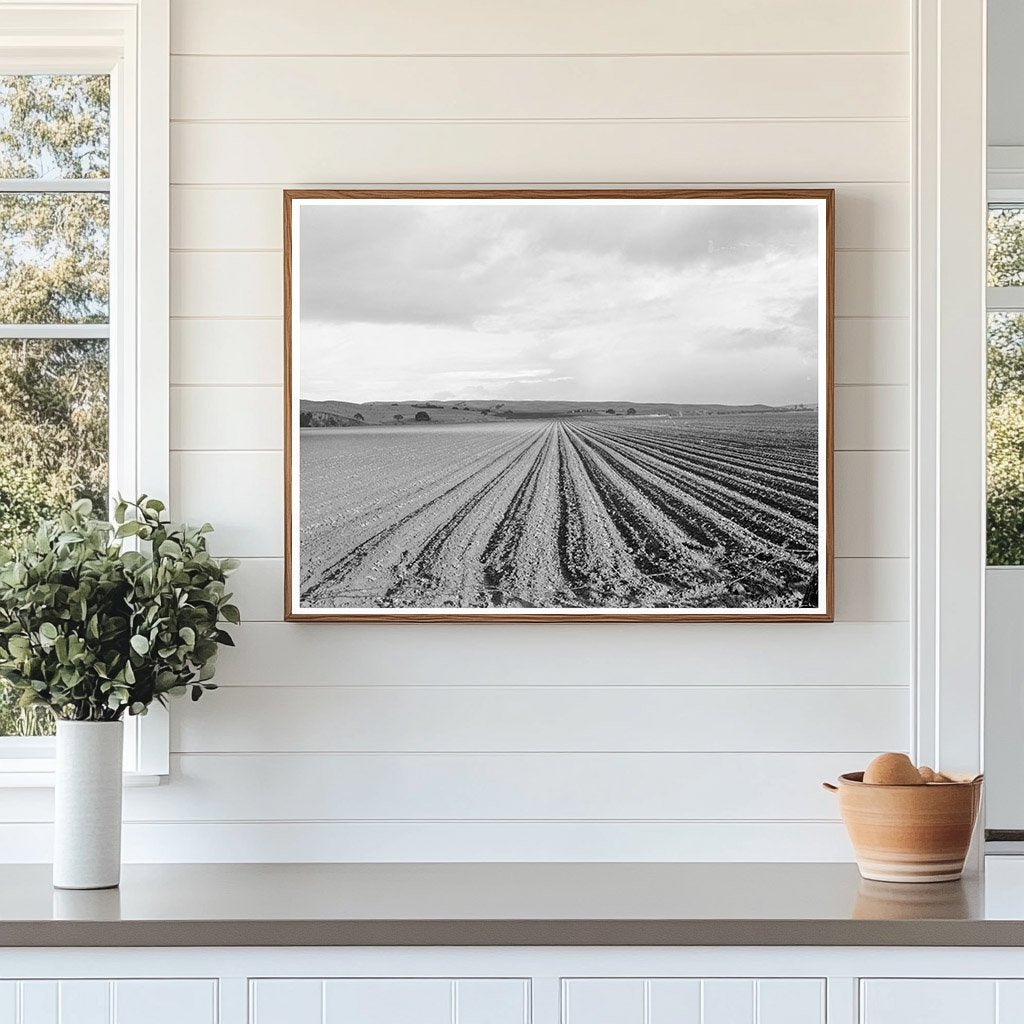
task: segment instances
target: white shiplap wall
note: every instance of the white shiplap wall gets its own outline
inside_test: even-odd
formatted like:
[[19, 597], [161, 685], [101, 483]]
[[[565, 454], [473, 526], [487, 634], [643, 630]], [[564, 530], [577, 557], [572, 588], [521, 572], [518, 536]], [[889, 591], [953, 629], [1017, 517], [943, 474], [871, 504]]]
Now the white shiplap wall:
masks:
[[[219, 552], [244, 558], [236, 589], [247, 620], [219, 670], [220, 691], [174, 713], [171, 784], [126, 794], [128, 859], [846, 859], [850, 854], [833, 803], [817, 782], [863, 765], [875, 751], [908, 747], [910, 656], [910, 0], [746, 0], [495, 4], [476, 0], [339, 4], [326, 0], [172, 0], [172, 497], [176, 515], [215, 521]], [[281, 189], [300, 185], [431, 184], [833, 184], [838, 190], [836, 545], [836, 624], [402, 625], [283, 624], [282, 612]], [[10, 793], [5, 818], [42, 831], [51, 807], [40, 794]]]

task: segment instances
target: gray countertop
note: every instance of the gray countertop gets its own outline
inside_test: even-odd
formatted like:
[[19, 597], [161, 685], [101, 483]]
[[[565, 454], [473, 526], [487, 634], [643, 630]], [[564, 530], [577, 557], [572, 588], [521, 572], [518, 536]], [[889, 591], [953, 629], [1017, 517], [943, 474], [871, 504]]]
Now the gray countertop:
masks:
[[457, 864], [128, 865], [119, 890], [76, 892], [52, 890], [48, 865], [17, 865], [0, 868], [0, 947], [44, 946], [659, 945], [803, 945], [1024, 946], [1024, 862], [1004, 858], [998, 874], [1001, 897], [994, 899], [979, 875], [953, 883], [898, 885], [861, 880], [854, 865], [838, 864], [487, 863]]

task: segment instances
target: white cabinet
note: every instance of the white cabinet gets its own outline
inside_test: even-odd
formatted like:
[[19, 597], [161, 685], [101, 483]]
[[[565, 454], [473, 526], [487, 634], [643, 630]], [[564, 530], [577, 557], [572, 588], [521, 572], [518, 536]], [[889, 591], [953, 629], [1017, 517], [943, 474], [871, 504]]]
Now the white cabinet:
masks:
[[997, 981], [985, 979], [929, 979], [899, 980], [880, 979], [862, 981], [860, 1024], [1020, 1024], [1024, 1019], [1024, 981], [1014, 980]]
[[167, 980], [124, 980], [91, 979], [87, 980], [0, 980], [0, 1024], [217, 1024], [217, 982], [211, 979]]
[[452, 1024], [521, 1024], [528, 1019], [529, 983], [525, 979], [361, 978], [354, 979], [255, 979], [250, 984], [250, 1024]]
[[653, 979], [568, 979], [563, 982], [563, 1019], [566, 1024], [825, 1024], [825, 983], [823, 979]]

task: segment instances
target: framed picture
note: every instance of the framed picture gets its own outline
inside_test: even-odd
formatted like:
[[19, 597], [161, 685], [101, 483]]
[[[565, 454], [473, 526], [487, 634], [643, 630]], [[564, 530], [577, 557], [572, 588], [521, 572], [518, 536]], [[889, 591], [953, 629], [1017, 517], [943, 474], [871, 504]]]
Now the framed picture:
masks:
[[286, 617], [291, 620], [364, 621], [831, 621], [833, 616], [832, 365], [834, 206], [832, 190], [305, 190], [284, 192], [286, 407]]

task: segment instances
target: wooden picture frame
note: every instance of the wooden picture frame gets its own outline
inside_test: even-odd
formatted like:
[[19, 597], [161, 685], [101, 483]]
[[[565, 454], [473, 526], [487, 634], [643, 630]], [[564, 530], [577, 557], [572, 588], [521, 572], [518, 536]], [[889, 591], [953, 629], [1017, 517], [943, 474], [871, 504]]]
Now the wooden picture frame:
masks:
[[[834, 495], [833, 494], [833, 447], [834, 447], [834, 249], [835, 249], [834, 191], [830, 189], [305, 189], [284, 191], [284, 353], [285, 353], [285, 620], [333, 622], [832, 622], [834, 617]], [[813, 383], [814, 402], [747, 403], [680, 402], [635, 402], [628, 394], [550, 402], [532, 399], [497, 401], [500, 396], [472, 400], [471, 396], [432, 401], [427, 394], [390, 395], [359, 405], [338, 392], [338, 400], [304, 400], [299, 391], [302, 378], [299, 368], [304, 329], [302, 301], [314, 308], [314, 294], [328, 305], [340, 301], [345, 309], [346, 296], [355, 295], [359, 287], [374, 294], [372, 311], [353, 313], [353, 316], [387, 316], [379, 311], [392, 299], [399, 306], [406, 301], [402, 281], [410, 281], [428, 297], [446, 289], [423, 288], [415, 265], [399, 268], [392, 254], [404, 247], [405, 234], [394, 236], [402, 243], [383, 247], [380, 230], [362, 236], [370, 239], [365, 252], [351, 251], [346, 246], [355, 246], [359, 233], [319, 226], [322, 220], [344, 224], [350, 213], [342, 212], [339, 218], [329, 218], [325, 213], [309, 214], [306, 245], [312, 247], [316, 238], [333, 254], [343, 253], [343, 266], [349, 268], [348, 276], [340, 265], [333, 272], [315, 278], [312, 267], [300, 267], [304, 240], [299, 235], [300, 211], [336, 208], [341, 211], [359, 210], [361, 228], [386, 223], [388, 231], [403, 230], [394, 223], [405, 216], [406, 211], [421, 211], [429, 207], [430, 217], [448, 216], [448, 210], [467, 211], [451, 214], [453, 225], [473, 221], [482, 208], [503, 223], [507, 202], [529, 212], [520, 215], [536, 228], [543, 213], [560, 207], [559, 223], [583, 223], [590, 215], [582, 212], [574, 220], [565, 208], [655, 210], [669, 223], [682, 207], [696, 204], [701, 209], [719, 212], [711, 214], [706, 265], [717, 268], [716, 260], [726, 260], [716, 254], [714, 216], [726, 219], [735, 238], [737, 230], [733, 216], [720, 211], [757, 211], [759, 216], [768, 206], [786, 212], [775, 219], [767, 217], [764, 222], [784, 224], [788, 232], [788, 212], [810, 207], [815, 211], [814, 267], [816, 281], [815, 334], [815, 378]], [[696, 547], [693, 538], [700, 532], [681, 537], [671, 550], [684, 550], [712, 581], [700, 586], [734, 604], [713, 607], [652, 605], [651, 607], [587, 605], [572, 607], [558, 604], [534, 606], [527, 596], [516, 604], [505, 603], [516, 596], [501, 580], [495, 582], [495, 570], [481, 571], [481, 581], [473, 584], [476, 589], [463, 588], [461, 593], [471, 592], [474, 600], [497, 601], [498, 605], [386, 604], [394, 600], [394, 592], [415, 592], [416, 600], [433, 600], [429, 586], [418, 587], [421, 580], [430, 580], [430, 586], [438, 587], [432, 570], [421, 576], [429, 543], [418, 553], [403, 549], [403, 544], [420, 543], [429, 529], [412, 529], [408, 523], [417, 523], [425, 508], [441, 504], [437, 494], [429, 490], [432, 474], [424, 471], [425, 488], [419, 497], [401, 496], [403, 526], [391, 524], [374, 532], [382, 520], [373, 518], [384, 505], [367, 498], [362, 492], [356, 501], [352, 481], [363, 480], [344, 460], [367, 445], [379, 445], [383, 459], [398, 459], [394, 452], [412, 444], [417, 452], [447, 451], [454, 437], [461, 445], [488, 444], [503, 430], [511, 437], [519, 429], [525, 430], [523, 444], [542, 444], [527, 430], [526, 420], [532, 431], [534, 424], [552, 421], [546, 429], [559, 433], [554, 444], [565, 444], [566, 462], [581, 452], [597, 449], [594, 460], [608, 459], [603, 463], [608, 480], [600, 476], [597, 483], [577, 483], [573, 492], [577, 497], [586, 486], [588, 495], [605, 494], [611, 511], [599, 502], [591, 503], [597, 511], [590, 514], [601, 519], [601, 528], [609, 531], [609, 548], [616, 551], [616, 557], [625, 565], [626, 552], [643, 549], [646, 563], [654, 564], [655, 555], [647, 555], [646, 537], [637, 529], [629, 535], [637, 544], [627, 544], [617, 529], [615, 515], [628, 515], [614, 505], [621, 497], [623, 479], [613, 464], [622, 465], [621, 446], [642, 444], [643, 465], [636, 472], [644, 474], [643, 497], [636, 497], [651, 518], [663, 517], [667, 510], [668, 521], [679, 524], [700, 520], [702, 506], [693, 498], [692, 520], [682, 515], [680, 506], [673, 507], [669, 495], [699, 494], [674, 485], [687, 480], [687, 487], [696, 486], [688, 481], [700, 480], [706, 502], [710, 493], [715, 495], [715, 502], [721, 506], [724, 481], [731, 479], [730, 469], [749, 476], [739, 478], [741, 486], [735, 491], [736, 499], [751, 515], [746, 527], [737, 514], [733, 521], [716, 510], [706, 513], [723, 525], [714, 536], [723, 538], [703, 548]], [[337, 478], [342, 482], [329, 485], [342, 491], [330, 493], [355, 510], [351, 513], [351, 524], [338, 526], [339, 516], [322, 513], [326, 498], [317, 491], [318, 514], [321, 515], [316, 543], [337, 546], [324, 555], [316, 548], [316, 568], [307, 578], [316, 581], [308, 584], [305, 599], [299, 574], [302, 572], [301, 443], [304, 429], [315, 446], [318, 460], [328, 459], [325, 465], [334, 465], [335, 452], [344, 453], [335, 477], [320, 471], [321, 461], [309, 468], [310, 482]], [[761, 431], [758, 436], [791, 437], [792, 467], [786, 461], [789, 456], [782, 440], [777, 448], [787, 454], [777, 469], [770, 464], [759, 470], [758, 453], [764, 450], [751, 440], [733, 457], [733, 448], [727, 448], [732, 461], [717, 464], [700, 455], [701, 443], [709, 443], [702, 430], [712, 430], [714, 445], [733, 444], [748, 428]], [[668, 572], [640, 575], [637, 592], [680, 593], [686, 601], [694, 591], [683, 590], [690, 578], [670, 559], [666, 563]], [[795, 266], [803, 268], [798, 275], [794, 270], [793, 279], [803, 282], [805, 299], [809, 280], [807, 214], [792, 212], [792, 219], [804, 227], [792, 229], [792, 238], [804, 238], [803, 249], [793, 247]], [[615, 600], [623, 599], [614, 574], [602, 565], [604, 588], [552, 591], [558, 600], [583, 600], [579, 594], [613, 594]], [[799, 507], [799, 535], [806, 538], [811, 528], [816, 539], [816, 549], [797, 544], [791, 549], [788, 540], [780, 540], [784, 524], [797, 521], [798, 513], [790, 510]], [[461, 499], [480, 516], [488, 514], [482, 510], [481, 496], [491, 492], [503, 473], [495, 472], [491, 489], [483, 484], [471, 495], [468, 487]], [[807, 578], [803, 601], [810, 594], [816, 599], [806, 607], [792, 604], [800, 598], [800, 566], [814, 566], [814, 575]], [[340, 565], [357, 565], [360, 588], [343, 589]], [[564, 525], [572, 517], [563, 509], [568, 499], [561, 499], [558, 525], [559, 560], [563, 559]], [[418, 411], [414, 419], [423, 423], [407, 423], [403, 413], [394, 413], [394, 425], [386, 422], [387, 411], [381, 408], [389, 403], [392, 407]], [[468, 566], [475, 572], [474, 555], [468, 553], [460, 562], [455, 551], [447, 551], [448, 564], [457, 563], [464, 575]], [[374, 256], [380, 256], [380, 279], [363, 282], [363, 268], [374, 264]], [[328, 362], [334, 357], [330, 341], [309, 349]], [[444, 460], [437, 462], [437, 481], [457, 478]], [[544, 252], [538, 260], [520, 261], [530, 274], [538, 261], [557, 266], [557, 261]], [[815, 445], [813, 455], [807, 454], [807, 424], [814, 421]], [[359, 605], [337, 605], [337, 594], [358, 594]], [[550, 512], [538, 512], [541, 528], [533, 532], [552, 531]], [[357, 335], [377, 337], [373, 324], [350, 328]], [[669, 455], [669, 467], [658, 452], [675, 450], [672, 446], [680, 445], [687, 455]], [[597, 409], [608, 398], [615, 399], [616, 405], [631, 403], [628, 409]], [[409, 536], [396, 536], [389, 548], [380, 538], [396, 531], [409, 529]], [[435, 258], [429, 246], [421, 245], [424, 267]], [[816, 501], [814, 515], [808, 511], [808, 495], [813, 485]], [[755, 567], [745, 578], [733, 564], [753, 565]], [[773, 606], [744, 606], [741, 601], [774, 601]], [[769, 477], [775, 480], [780, 489], [778, 496], [767, 491]], [[755, 536], [746, 528], [756, 521], [766, 532]], [[796, 322], [805, 338], [810, 321], [806, 317]], [[500, 506], [505, 499], [496, 500], [495, 508], [508, 515], [512, 505]], [[590, 245], [590, 232], [582, 229], [582, 242], [569, 245]], [[463, 296], [469, 296], [472, 305], [478, 292], [455, 288]], [[767, 511], [761, 507], [760, 497], [777, 502]], [[429, 323], [417, 328], [427, 338], [434, 327]], [[544, 509], [550, 510], [552, 489], [545, 491]], [[751, 536], [750, 552], [742, 548], [742, 537]], [[714, 562], [716, 551], [726, 561], [725, 569]], [[394, 325], [384, 324], [379, 330], [394, 334]], [[480, 415], [480, 426], [462, 421]], [[580, 536], [596, 536], [597, 526], [587, 520], [592, 532]], [[617, 212], [617, 226], [631, 222]], [[572, 508], [577, 519], [584, 520], [579, 506]], [[526, 536], [525, 521], [518, 524], [520, 535]], [[461, 372], [457, 368], [448, 372], [458, 381]], [[603, 492], [594, 489], [604, 480], [608, 490]], [[391, 589], [385, 590], [378, 578], [386, 578]], [[407, 310], [396, 312], [397, 319], [411, 315]], [[410, 510], [416, 501], [423, 502], [420, 511]], [[497, 414], [509, 421], [500, 425], [494, 419]], [[594, 257], [595, 265], [605, 258], [603, 252]], [[325, 321], [309, 319], [318, 329]], [[747, 245], [741, 233], [737, 247]], [[318, 568], [333, 557], [330, 568]], [[478, 237], [494, 238], [481, 229]], [[778, 283], [791, 278], [776, 274]], [[349, 352], [356, 352], [344, 334]], [[743, 578], [755, 580], [744, 588]], [[365, 415], [353, 412], [356, 408], [367, 410]], [[562, 447], [557, 448], [559, 461], [562, 459]], [[672, 475], [678, 462], [678, 479]], [[583, 474], [576, 464], [571, 471]], [[783, 342], [788, 337], [783, 330], [780, 336]], [[671, 578], [671, 584], [663, 582], [662, 577]], [[737, 358], [730, 358], [730, 365], [737, 364]], [[627, 454], [639, 448], [626, 447]], [[700, 472], [694, 473], [694, 466], [700, 464]], [[446, 233], [436, 237], [443, 243]], [[571, 401], [572, 409], [561, 409]], [[538, 592], [547, 593], [539, 583]], [[636, 242], [643, 249], [643, 238]], [[467, 264], [459, 265], [464, 274]], [[791, 367], [788, 378], [795, 378]], [[446, 420], [435, 425], [435, 418]], [[531, 447], [531, 458], [538, 453]], [[484, 370], [480, 379], [488, 380]], [[569, 487], [556, 489], [561, 494]], [[655, 488], [664, 486], [665, 494]], [[630, 308], [627, 299], [622, 308]], [[771, 274], [766, 274], [771, 288]], [[679, 431], [686, 435], [681, 442]], [[732, 578], [741, 581], [730, 585]], [[588, 472], [598, 473], [592, 466]], [[388, 351], [386, 344], [379, 351]], [[378, 592], [367, 588], [380, 587]]]

